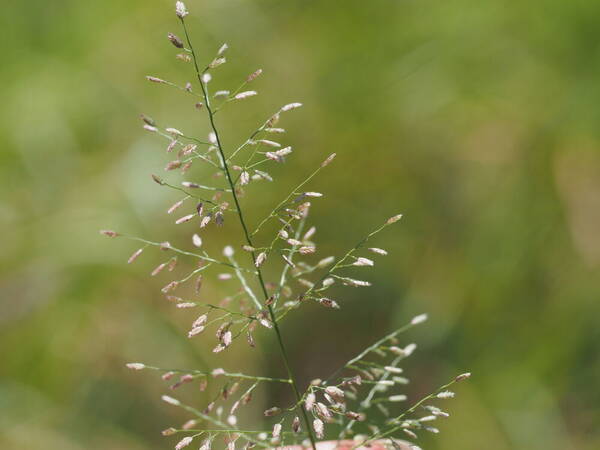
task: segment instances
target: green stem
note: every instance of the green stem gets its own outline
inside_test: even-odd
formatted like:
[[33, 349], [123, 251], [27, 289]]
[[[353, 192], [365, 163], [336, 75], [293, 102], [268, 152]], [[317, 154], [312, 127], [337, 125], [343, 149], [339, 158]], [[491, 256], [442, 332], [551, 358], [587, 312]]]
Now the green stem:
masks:
[[[212, 131], [213, 131], [225, 174], [230, 187], [233, 199], [236, 206], [238, 217], [244, 233], [247, 244], [251, 247], [254, 247], [253, 243], [250, 236], [239, 201], [223, 149], [219, 134], [215, 123], [214, 116], [198, 64], [196, 56], [184, 20], [181, 19], [187, 42], [191, 52], [197, 77], [201, 87]], [[267, 305], [268, 309], [286, 370], [288, 374], [289, 380], [297, 400], [299, 403], [302, 397], [299, 391], [296, 379], [291, 368], [287, 353], [277, 321], [276, 317], [271, 305]], [[316, 450], [316, 441], [309, 418], [304, 408], [300, 404], [297, 409], [301, 411], [313, 450]], [[269, 297], [266, 287], [260, 268], [257, 267], [257, 277], [266, 301]], [[254, 252], [250, 252], [253, 264], [256, 266], [256, 256]]]

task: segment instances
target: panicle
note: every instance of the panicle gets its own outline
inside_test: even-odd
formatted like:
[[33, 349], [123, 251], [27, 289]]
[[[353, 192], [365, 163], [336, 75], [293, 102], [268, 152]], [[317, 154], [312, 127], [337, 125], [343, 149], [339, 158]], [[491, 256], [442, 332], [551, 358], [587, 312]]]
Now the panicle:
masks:
[[378, 248], [372, 247], [374, 248], [369, 248], [370, 251], [377, 254], [386, 256], [389, 253], [385, 250], [380, 248]]
[[100, 234], [113, 238], [118, 236], [120, 235], [116, 232], [112, 230], [100, 230]]

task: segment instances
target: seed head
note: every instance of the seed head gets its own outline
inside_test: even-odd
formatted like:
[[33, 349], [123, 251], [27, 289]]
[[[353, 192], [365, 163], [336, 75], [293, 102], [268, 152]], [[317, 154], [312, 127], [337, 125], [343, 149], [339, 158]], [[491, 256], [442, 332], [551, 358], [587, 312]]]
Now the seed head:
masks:
[[220, 56], [226, 52], [229, 47], [227, 43], [224, 43], [219, 49], [217, 53], [217, 56]]
[[336, 153], [332, 153], [328, 158], [321, 163], [321, 167], [324, 167], [331, 163], [336, 156]]
[[438, 393], [436, 397], [442, 399], [447, 399], [455, 397], [455, 393], [451, 391], [443, 391], [439, 393]]
[[458, 381], [462, 381], [471, 377], [471, 373], [467, 373], [469, 372], [458, 375], [455, 379], [455, 381], [460, 382]]
[[226, 63], [227, 61], [225, 57], [217, 57], [219, 58], [215, 58], [209, 65], [209, 68], [213, 69], [221, 65]]
[[190, 338], [200, 333], [204, 330], [205, 327], [203, 326], [197, 326], [193, 328], [188, 332], [188, 338]]
[[[163, 84], [167, 83], [166, 81], [157, 77], [153, 76], [146, 76], [146, 79], [151, 82], [156, 83]], [[152, 126], [151, 124], [150, 126]]]
[[352, 411], [348, 411], [347, 413], [346, 411], [346, 417], [350, 418], [352, 420], [359, 421], [363, 421], [366, 419], [366, 415], [362, 413], [357, 413]]
[[355, 266], [373, 266], [374, 264], [375, 263], [371, 260], [367, 258], [362, 257], [358, 257], [353, 264]]
[[317, 438], [322, 439], [324, 435], [324, 426], [323, 422], [319, 419], [315, 419], [313, 422], [313, 428], [316, 434]]
[[386, 224], [389, 225], [394, 223], [398, 221], [402, 218], [402, 214], [398, 214], [390, 218], [386, 221]]
[[172, 397], [165, 395], [164, 395], [160, 398], [165, 402], [175, 406], [179, 406], [180, 405], [180, 401]]
[[344, 400], [344, 391], [334, 386], [328, 386], [325, 390], [325, 392], [338, 402], [343, 402]]
[[256, 267], [260, 267], [265, 261], [267, 257], [267, 255], [265, 252], [261, 252], [256, 258], [256, 259], [255, 263]]
[[118, 236], [120, 235], [116, 232], [111, 230], [100, 230], [100, 234], [113, 238]]
[[190, 214], [185, 216], [184, 216], [176, 220], [175, 224], [180, 224], [188, 222], [192, 220], [196, 215], [194, 214]]
[[249, 75], [248, 76], [246, 79], [247, 84], [248, 83], [251, 82], [261, 75], [262, 73], [262, 69], [259, 69]]
[[311, 392], [306, 396], [305, 403], [305, 407], [306, 411], [310, 412], [315, 404], [316, 398], [315, 394]]
[[177, 1], [176, 4], [176, 15], [181, 19], [182, 19], [189, 14], [184, 3], [181, 1]]
[[300, 107], [303, 105], [300, 103], [292, 103], [284, 105], [281, 109], [281, 111], [284, 112], [289, 111]]
[[168, 38], [171, 43], [176, 47], [181, 49], [182, 47], [183, 49], [184, 45], [181, 39], [174, 34], [169, 32], [168, 34]]
[[277, 415], [281, 413], [281, 409], [277, 407], [273, 407], [264, 411], [264, 415], [265, 417], [269, 417]]
[[247, 91], [243, 92], [236, 94], [234, 98], [238, 100], [244, 99], [249, 97], [257, 95], [257, 92], [255, 91]]
[[181, 450], [181, 449], [190, 445], [193, 440], [193, 437], [191, 437], [187, 436], [189, 437], [184, 437], [183, 439], [179, 441], [175, 447], [175, 450]]
[[129, 257], [128, 262], [128, 264], [130, 264], [134, 262], [141, 254], [143, 252], [143, 248], [141, 248], [137, 250]]
[[298, 416], [295, 416], [292, 422], [292, 430], [294, 433], [298, 433], [300, 431], [301, 425], [300, 420]]
[[198, 248], [202, 246], [202, 238], [197, 234], [193, 234], [192, 239], [193, 245]]
[[273, 438], [279, 438], [281, 433], [282, 425], [279, 423], [278, 423], [274, 425], [272, 433]]
[[420, 314], [422, 315], [415, 316], [411, 321], [411, 325], [416, 325], [422, 323], [426, 321], [428, 317], [427, 314]]
[[338, 309], [340, 308], [337, 302], [328, 298], [320, 298], [318, 301], [320, 304], [326, 307], [334, 309]]
[[128, 363], [127, 362], [126, 367], [132, 370], [141, 370], [145, 368], [146, 367], [145, 364], [141, 363]]

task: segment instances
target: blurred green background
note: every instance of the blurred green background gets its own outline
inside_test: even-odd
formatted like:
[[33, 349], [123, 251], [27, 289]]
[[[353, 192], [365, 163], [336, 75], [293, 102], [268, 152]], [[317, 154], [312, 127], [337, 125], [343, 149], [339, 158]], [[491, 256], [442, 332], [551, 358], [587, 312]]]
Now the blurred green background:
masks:
[[[327, 195], [312, 210], [321, 255], [339, 254], [390, 215], [401, 212], [405, 218], [375, 242], [390, 251], [365, 277], [375, 283], [371, 289], [341, 290], [335, 295], [344, 308], [338, 313], [307, 307], [289, 318], [283, 331], [303, 380], [327, 374], [368, 343], [420, 312], [429, 312], [431, 321], [405, 337], [419, 343], [419, 350], [406, 368], [413, 379], [408, 392], [417, 396], [462, 371], [473, 371], [473, 380], [460, 386], [440, 435], [421, 444], [427, 449], [600, 449], [600, 151], [600, 3], [587, 0], [558, 1], [378, 0], [369, 1], [188, 0], [189, 21], [199, 53], [209, 59], [224, 40], [230, 44], [229, 63], [215, 71], [214, 87], [229, 90], [256, 67], [265, 70], [253, 87], [261, 94], [225, 111], [220, 119], [229, 149], [280, 105], [296, 100], [306, 105], [282, 120], [295, 151], [285, 167], [274, 170], [275, 183], [262, 185], [244, 199], [253, 222], [332, 150], [339, 158], [310, 187]], [[207, 129], [187, 97], [174, 90], [145, 82], [148, 73], [183, 83], [192, 78], [189, 65], [177, 60], [165, 34], [180, 31], [170, 0], [16, 2], [3, 2], [0, 80], [0, 172], [2, 179], [0, 210], [0, 449], [162, 449], [175, 445], [158, 432], [185, 417], [158, 400], [165, 387], [153, 374], [127, 372], [123, 363], [138, 360], [165, 366], [245, 368], [246, 372], [278, 375], [282, 370], [271, 335], [261, 334], [259, 348], [251, 352], [240, 345], [218, 358], [210, 354], [211, 343], [185, 338], [191, 313], [175, 309], [160, 297], [161, 281], [147, 277], [160, 256], [149, 251], [132, 267], [124, 263], [136, 246], [124, 240], [110, 241], [98, 235], [99, 228], [112, 228], [159, 240], [188, 239], [163, 211], [179, 197], [151, 182], [149, 175], [165, 165], [164, 141], [141, 130], [138, 114], [144, 112], [165, 124], [205, 137]], [[238, 231], [232, 216], [224, 231], [206, 233], [208, 247], [218, 249]], [[232, 289], [216, 282], [207, 284], [207, 296], [221, 298]], [[254, 410], [271, 404], [279, 392], [265, 392]], [[193, 389], [178, 394], [201, 402]]]

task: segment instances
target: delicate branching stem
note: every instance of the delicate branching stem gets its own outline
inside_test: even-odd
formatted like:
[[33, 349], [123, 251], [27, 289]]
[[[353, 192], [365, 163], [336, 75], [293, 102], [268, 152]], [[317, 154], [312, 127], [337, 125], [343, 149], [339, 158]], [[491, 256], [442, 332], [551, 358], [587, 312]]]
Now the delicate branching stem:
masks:
[[[221, 371], [218, 376], [228, 377], [226, 378], [245, 379], [258, 381], [273, 382], [290, 383], [289, 379], [254, 376], [241, 373], [233, 373], [229, 372]], [[156, 370], [162, 372], [171, 372], [177, 374], [191, 374], [197, 377], [199, 377], [206, 376], [204, 377], [215, 376], [210, 373], [197, 370], [176, 369], [164, 368], [160, 368], [158, 367], [145, 365], [146, 369]]]
[[[205, 414], [193, 407], [181, 403], [178, 405], [182, 408], [204, 420], [222, 428], [223, 432], [227, 432], [231, 428], [224, 423], [210, 416]], [[241, 431], [236, 430], [230, 432], [238, 433], [242, 436], [247, 440], [256, 444], [262, 447], [268, 448], [270, 446], [265, 443], [250, 436]]]
[[[455, 378], [450, 382], [440, 387], [435, 391], [419, 400], [408, 409], [398, 416], [390, 420], [396, 423], [409, 414], [413, 413], [417, 408], [426, 402], [435, 398], [440, 393], [444, 391], [457, 382], [458, 380]], [[402, 424], [398, 424], [393, 426], [390, 428], [372, 435], [365, 441], [360, 444], [365, 445], [372, 441], [386, 437], [394, 433], [402, 428]]]
[[390, 224], [387, 222], [381, 226], [376, 229], [370, 233], [362, 239], [353, 247], [326, 272], [313, 286], [305, 292], [305, 296], [309, 296], [322, 282], [336, 270], [342, 266], [347, 259], [351, 257], [354, 252], [360, 248], [372, 237], [381, 231]]
[[290, 192], [271, 212], [267, 217], [262, 220], [253, 232], [251, 236], [255, 235], [267, 221], [276, 216], [277, 212], [290, 201], [290, 200], [294, 195], [298, 195], [298, 191], [315, 176], [316, 176], [319, 172], [324, 166], [319, 164], [319, 167], [313, 172], [303, 181]]
[[[195, 432], [202, 433], [202, 432], [207, 433], [227, 433], [252, 434], [256, 434], [267, 433], [263, 430], [249, 430], [227, 429], [175, 429], [170, 431], [174, 433], [191, 433]], [[281, 431], [281, 434], [292, 435], [296, 435], [297, 433], [290, 431]]]
[[[235, 269], [237, 268], [233, 264], [222, 261], [217, 260], [213, 258], [195, 253], [182, 250], [172, 246], [169, 246], [168, 249], [180, 254], [188, 256], [193, 257], [212, 263], [226, 266]], [[164, 244], [159, 242], [155, 242], [133, 236], [122, 234], [121, 236], [124, 238], [144, 243], [148, 245], [159, 247], [163, 247]], [[256, 271], [251, 270], [243, 268], [239, 268], [239, 270], [243, 270], [252, 273], [256, 273]]]
[[380, 339], [370, 346], [365, 349], [359, 354], [355, 357], [350, 360], [345, 364], [333, 373], [326, 381], [327, 382], [331, 380], [335, 377], [342, 371], [363, 359], [367, 354], [375, 350], [387, 341], [415, 326], [413, 323], [409, 323]]
[[[190, 39], [185, 22], [182, 17], [181, 21], [189, 48], [191, 53], [198, 80], [202, 89], [205, 105], [212, 131], [214, 134], [222, 165], [222, 167], [228, 181], [237, 211], [238, 217], [244, 233], [247, 243], [250, 247], [254, 247], [240, 205], [233, 180], [229, 169], [217, 127], [215, 123], [214, 116], [198, 64], [197, 58]], [[285, 367], [289, 377], [289, 381], [291, 385], [297, 400], [300, 401], [301, 395], [297, 383], [290, 365], [286, 349], [284, 345], [281, 333], [272, 306], [267, 306], [282, 356]], [[313, 449], [316, 450], [316, 442], [308, 416], [304, 408], [299, 407], [305, 423]], [[256, 274], [262, 291], [266, 300], [269, 296], [266, 287], [260, 268], [257, 268]], [[256, 266], [256, 257], [254, 252], [250, 252], [253, 264]]]
[[248, 284], [243, 274], [240, 266], [236, 262], [233, 256], [229, 256], [229, 260], [232, 265], [234, 265], [236, 275], [243, 287], [246, 292], [253, 301], [258, 309], [262, 309], [262, 305]]

